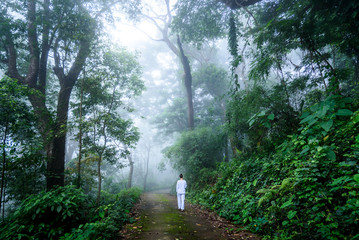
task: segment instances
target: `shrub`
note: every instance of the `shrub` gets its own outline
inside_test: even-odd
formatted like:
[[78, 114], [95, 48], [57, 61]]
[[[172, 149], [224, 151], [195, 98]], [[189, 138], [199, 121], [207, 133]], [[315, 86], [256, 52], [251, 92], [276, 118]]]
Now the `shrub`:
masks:
[[66, 186], [55, 189], [48, 192], [43, 192], [38, 195], [34, 195], [23, 201], [20, 207], [10, 218], [3, 222], [0, 228], [0, 239], [98, 239], [113, 239], [117, 237], [119, 231], [124, 223], [131, 220], [129, 214], [130, 210], [134, 204], [139, 198], [141, 193], [140, 189], [135, 188], [123, 190], [118, 195], [112, 195], [106, 200], [106, 204], [96, 208], [90, 196], [85, 195], [82, 190], [77, 189], [72, 186]]
[[116, 200], [109, 204], [101, 206], [96, 210], [96, 216], [92, 218], [92, 222], [89, 222], [72, 229], [72, 232], [65, 234], [61, 239], [71, 240], [90, 239], [117, 239], [119, 231], [125, 223], [132, 220], [129, 215], [130, 211], [133, 206], [138, 200], [141, 194], [141, 190], [137, 188], [128, 189], [122, 190], [119, 194], [115, 195]]
[[205, 205], [215, 210], [221, 215], [243, 225], [248, 229], [265, 235], [270, 239], [355, 239], [359, 237], [359, 163], [359, 111], [351, 112], [351, 99], [335, 96], [330, 96], [324, 101], [312, 106], [303, 116], [298, 135], [293, 135], [276, 148], [274, 153], [267, 155], [253, 154], [249, 156], [241, 155], [229, 163], [222, 163], [218, 169], [219, 179], [213, 187], [207, 187], [201, 192], [195, 195], [189, 195], [189, 199]]
[[89, 207], [86, 196], [82, 191], [70, 186], [65, 187], [58, 187], [57, 189], [47, 192], [43, 192], [37, 195], [33, 195], [26, 199], [16, 211], [0, 228], [0, 239], [55, 239], [62, 235], [66, 232], [70, 231], [73, 227], [85, 222], [86, 213], [89, 211]]
[[192, 183], [198, 182], [200, 178], [199, 174], [202, 169], [215, 169], [217, 162], [223, 161], [223, 155], [226, 142], [226, 137], [222, 128], [213, 129], [208, 127], [206, 128], [200, 128], [187, 132], [183, 132], [178, 141], [172, 146], [167, 149], [165, 153], [166, 156], [170, 161], [174, 168], [184, 173], [189, 182]]

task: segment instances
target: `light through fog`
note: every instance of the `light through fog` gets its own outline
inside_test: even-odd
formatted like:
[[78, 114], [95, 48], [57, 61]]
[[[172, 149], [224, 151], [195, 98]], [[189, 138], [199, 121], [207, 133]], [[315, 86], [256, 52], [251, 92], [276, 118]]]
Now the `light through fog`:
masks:
[[[158, 137], [158, 131], [152, 121], [155, 113], [145, 107], [142, 107], [142, 102], [152, 105], [151, 108], [163, 108], [155, 105], [158, 104], [158, 96], [152, 95], [161, 93], [151, 93], [153, 87], [161, 88], [165, 91], [172, 79], [177, 73], [178, 69], [176, 56], [168, 49], [164, 42], [154, 41], [154, 39], [160, 39], [161, 35], [155, 25], [147, 20], [141, 20], [135, 24], [124, 19], [120, 19], [122, 20], [105, 26], [112, 42], [119, 46], [124, 47], [132, 52], [139, 54], [139, 61], [143, 69], [143, 77], [145, 82], [146, 88], [145, 92], [136, 100], [135, 109], [138, 108], [131, 116], [135, 123], [141, 133], [141, 138], [136, 148], [130, 152], [134, 162], [133, 184], [142, 187], [146, 170], [146, 161], [149, 160], [149, 167], [147, 183], [154, 188], [170, 188], [176, 181], [179, 173], [172, 169], [169, 163], [165, 161], [161, 151], [174, 141], [170, 139], [162, 142]], [[120, 169], [118, 174], [116, 174], [117, 182], [126, 181], [130, 168], [126, 168]], [[147, 1], [148, 6], [154, 7], [154, 11], [159, 11], [162, 6], [154, 4], [157, 1]], [[167, 99], [166, 105], [171, 100]], [[160, 50], [155, 52], [153, 48]], [[150, 151], [149, 158], [148, 157], [148, 151]], [[167, 91], [172, 91], [168, 88]]]

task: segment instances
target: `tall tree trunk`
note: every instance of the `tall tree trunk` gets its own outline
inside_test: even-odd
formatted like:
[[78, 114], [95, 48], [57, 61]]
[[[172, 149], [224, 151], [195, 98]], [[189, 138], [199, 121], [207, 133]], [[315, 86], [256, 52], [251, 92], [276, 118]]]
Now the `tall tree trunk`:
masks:
[[148, 146], [147, 151], [146, 168], [145, 166], [146, 170], [145, 168], [144, 184], [144, 191], [146, 191], [147, 180], [148, 174], [149, 162], [150, 158], [150, 154], [151, 146]]
[[131, 154], [128, 157], [129, 161], [130, 169], [128, 180], [128, 188], [131, 188], [132, 186], [132, 182], [134, 167], [134, 162], [133, 162]]
[[5, 217], [5, 209], [6, 195], [6, 189], [7, 181], [5, 178], [4, 183], [4, 187], [3, 198], [3, 202], [2, 215], [2, 219], [6, 218]]
[[65, 158], [65, 154], [67, 125], [69, 106], [70, 97], [73, 86], [75, 82], [75, 79], [71, 79], [71, 82], [66, 79], [67, 80], [60, 90], [58, 99], [57, 114], [55, 129], [56, 134], [53, 138], [52, 145], [52, 153], [49, 157], [47, 167], [47, 189], [51, 189], [55, 186], [64, 186], [64, 176]]
[[0, 212], [2, 207], [3, 196], [5, 196], [5, 180], [6, 162], [6, 144], [8, 129], [8, 123], [6, 123], [6, 124], [3, 141], [2, 158], [3, 159], [2, 164], [1, 181], [0, 199]]
[[[67, 118], [68, 112], [70, 95], [74, 85], [85, 63], [86, 58], [90, 52], [90, 44], [94, 33], [91, 27], [88, 28], [86, 34], [81, 38], [77, 55], [69, 71], [66, 75], [61, 65], [56, 45], [52, 45], [54, 35], [50, 39], [49, 35], [50, 29], [49, 23], [50, 15], [49, 0], [44, 0], [42, 5], [43, 9], [43, 19], [41, 27], [37, 20], [38, 10], [37, 0], [29, 0], [27, 3], [27, 38], [29, 53], [29, 59], [28, 70], [26, 76], [21, 76], [17, 68], [17, 50], [12, 38], [12, 34], [8, 28], [4, 30], [9, 32], [6, 35], [8, 69], [6, 73], [10, 77], [18, 79], [22, 83], [35, 90], [39, 90], [41, 94], [33, 94], [28, 97], [33, 107], [38, 120], [38, 127], [43, 139], [48, 160], [47, 169], [47, 190], [52, 189], [55, 185], [64, 186], [64, 177], [65, 151]], [[46, 105], [46, 81], [48, 61], [50, 46], [53, 46], [55, 67], [53, 69], [60, 83], [60, 89], [57, 106], [57, 115], [56, 120], [53, 119], [49, 110]], [[42, 34], [41, 41], [39, 41], [38, 30], [42, 28]], [[55, 30], [51, 34], [55, 34]], [[54, 42], [59, 42], [59, 39]]]
[[194, 110], [193, 105], [192, 86], [192, 78], [190, 66], [189, 61], [187, 57], [184, 53], [181, 42], [179, 36], [177, 36], [177, 41], [180, 52], [180, 57], [181, 61], [184, 71], [184, 83], [186, 90], [187, 97], [188, 113], [188, 126], [190, 130], [194, 129]]
[[97, 171], [98, 179], [98, 184], [97, 201], [97, 206], [100, 202], [101, 192], [102, 183], [101, 166], [102, 160], [102, 156], [103, 155], [99, 156], [98, 163]]
[[188, 59], [185, 55], [182, 46], [179, 36], [177, 36], [177, 41], [179, 48], [178, 50], [175, 45], [169, 38], [169, 27], [172, 22], [172, 13], [170, 6], [170, 0], [165, 0], [167, 13], [161, 16], [155, 13], [156, 17], [152, 17], [143, 13], [143, 16], [151, 21], [162, 34], [162, 39], [157, 41], [162, 41], [166, 43], [169, 48], [176, 56], [180, 57], [185, 73], [184, 78], [184, 82], [186, 90], [187, 97], [188, 113], [188, 129], [194, 129], [194, 110], [193, 106], [192, 87], [192, 78], [191, 71]]
[[78, 170], [77, 188], [80, 188], [81, 186], [81, 168], [82, 150], [82, 136], [83, 134], [82, 129], [83, 125], [82, 120], [82, 112], [83, 94], [83, 80], [81, 83], [80, 106], [80, 117], [79, 122], [80, 120], [79, 129], [79, 151], [77, 169]]

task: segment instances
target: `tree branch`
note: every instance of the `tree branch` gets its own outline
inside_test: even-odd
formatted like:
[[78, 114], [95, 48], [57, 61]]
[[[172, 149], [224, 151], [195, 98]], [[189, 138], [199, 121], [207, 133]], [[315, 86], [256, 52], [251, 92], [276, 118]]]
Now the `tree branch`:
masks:
[[232, 9], [239, 9], [248, 6], [256, 4], [256, 3], [262, 1], [260, 0], [218, 0], [218, 1], [223, 3]]
[[28, 3], [28, 24], [27, 28], [28, 32], [28, 37], [30, 53], [30, 63], [27, 76], [25, 80], [31, 87], [36, 87], [36, 83], [38, 75], [39, 67], [39, 50], [37, 37], [36, 16], [36, 1], [34, 0], [30, 0]]
[[58, 37], [55, 41], [54, 48], [53, 47], [54, 61], [55, 61], [53, 69], [56, 76], [58, 77], [61, 86], [63, 83], [63, 81], [65, 77], [64, 71], [62, 67], [60, 67], [60, 57], [58, 51], [59, 38]]
[[40, 61], [39, 70], [39, 87], [40, 91], [44, 94], [45, 93], [46, 85], [47, 65], [49, 52], [50, 48], [49, 37], [50, 25], [49, 20], [50, 22], [49, 15], [49, 0], [45, 0], [43, 5], [44, 9], [43, 29], [42, 40], [42, 48]]
[[7, 60], [8, 69], [6, 73], [9, 77], [17, 79], [22, 83], [24, 83], [25, 79], [24, 77], [19, 74], [17, 67], [17, 56], [16, 51], [13, 40], [12, 40], [10, 31], [8, 31], [7, 38], [7, 48], [8, 62]]

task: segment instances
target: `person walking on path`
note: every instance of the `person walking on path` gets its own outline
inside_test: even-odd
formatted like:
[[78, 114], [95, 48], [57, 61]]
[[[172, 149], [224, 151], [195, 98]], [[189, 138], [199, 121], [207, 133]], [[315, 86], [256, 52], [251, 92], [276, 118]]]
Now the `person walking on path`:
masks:
[[178, 204], [178, 210], [183, 211], [184, 211], [184, 206], [185, 194], [185, 190], [187, 186], [187, 184], [185, 180], [183, 178], [183, 174], [179, 174], [180, 180], [177, 181], [176, 188]]

